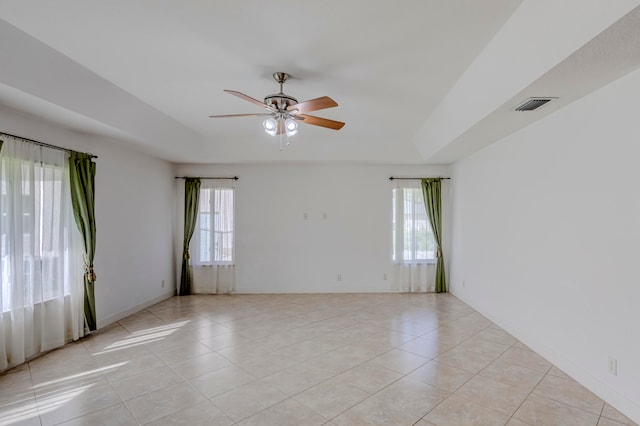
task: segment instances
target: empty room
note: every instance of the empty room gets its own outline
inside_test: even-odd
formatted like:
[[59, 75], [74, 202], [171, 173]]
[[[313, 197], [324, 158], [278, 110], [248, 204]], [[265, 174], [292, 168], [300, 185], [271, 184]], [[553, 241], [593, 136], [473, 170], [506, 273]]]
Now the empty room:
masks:
[[640, 424], [640, 281], [636, 268], [640, 230], [640, 122], [636, 97], [640, 90], [640, 0], [434, 0], [297, 2], [281, 0], [86, 1], [0, 0], [0, 425], [214, 425], [619, 426]]

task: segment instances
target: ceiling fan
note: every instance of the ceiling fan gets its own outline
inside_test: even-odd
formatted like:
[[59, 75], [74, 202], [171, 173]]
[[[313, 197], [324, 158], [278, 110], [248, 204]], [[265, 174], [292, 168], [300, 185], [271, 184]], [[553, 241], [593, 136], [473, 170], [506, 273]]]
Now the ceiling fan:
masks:
[[263, 123], [264, 131], [272, 136], [279, 135], [294, 136], [298, 130], [298, 122], [304, 123], [336, 130], [342, 129], [345, 123], [306, 114], [305, 113], [339, 106], [334, 100], [326, 96], [298, 103], [297, 99], [283, 92], [283, 84], [292, 76], [283, 72], [275, 72], [273, 77], [280, 86], [280, 93], [266, 96], [262, 102], [237, 91], [229, 90], [224, 91], [266, 109], [267, 113], [241, 114], [219, 115], [209, 116], [213, 118], [244, 117], [249, 116], [261, 116], [268, 117]]

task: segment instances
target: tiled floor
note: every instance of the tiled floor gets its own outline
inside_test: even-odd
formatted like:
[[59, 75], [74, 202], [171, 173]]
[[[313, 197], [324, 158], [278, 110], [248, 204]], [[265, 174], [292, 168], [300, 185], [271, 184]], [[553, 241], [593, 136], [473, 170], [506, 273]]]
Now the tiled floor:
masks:
[[175, 297], [133, 315], [81, 341], [52, 352], [0, 376], [0, 425], [138, 425], [369, 425], [564, 425], [629, 425], [633, 423], [529, 349], [450, 294], [333, 294], [329, 295], [259, 295]]

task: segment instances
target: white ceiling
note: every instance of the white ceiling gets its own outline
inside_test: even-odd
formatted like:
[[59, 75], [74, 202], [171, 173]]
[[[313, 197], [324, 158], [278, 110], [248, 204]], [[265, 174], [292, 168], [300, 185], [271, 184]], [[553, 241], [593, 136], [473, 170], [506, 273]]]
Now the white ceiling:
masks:
[[[0, 105], [30, 112], [63, 125], [115, 137], [172, 162], [229, 163], [276, 161], [343, 161], [418, 164], [454, 162], [640, 66], [639, 0], [438, 0], [353, 0], [295, 1], [109, 0], [0, 0]], [[259, 107], [224, 93], [223, 89], [237, 90], [258, 99], [279, 90], [271, 75], [275, 71], [289, 72], [294, 78], [285, 84], [285, 92], [301, 101], [327, 95], [341, 106], [312, 114], [348, 123], [340, 132], [304, 124], [286, 151], [279, 152], [277, 140], [263, 133], [259, 117], [211, 119], [207, 115], [261, 112]], [[536, 112], [516, 113], [511, 108], [526, 96], [560, 96], [558, 101]]]

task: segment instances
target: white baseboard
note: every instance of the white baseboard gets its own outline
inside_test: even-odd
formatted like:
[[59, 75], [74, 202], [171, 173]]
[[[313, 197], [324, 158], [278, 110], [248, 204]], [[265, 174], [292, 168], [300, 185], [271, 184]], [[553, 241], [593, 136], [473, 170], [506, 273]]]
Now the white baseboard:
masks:
[[471, 301], [464, 297], [463, 292], [458, 292], [457, 289], [451, 288], [450, 293], [468, 305], [503, 329], [537, 353], [549, 361], [600, 398], [605, 401], [632, 420], [640, 424], [640, 407], [635, 402], [595, 376], [587, 370], [540, 341], [522, 330], [515, 327], [507, 320], [496, 317]]
[[304, 289], [300, 290], [296, 289], [271, 289], [260, 287], [244, 287], [234, 289], [233, 294], [371, 294], [376, 293], [376, 294], [399, 293], [401, 292], [390, 290], [363, 290], [345, 289], [331, 288], [323, 291]]
[[98, 318], [98, 330], [119, 320], [135, 313], [139, 311], [162, 301], [172, 297], [175, 295], [175, 289], [170, 289], [169, 291], [153, 299], [144, 302], [104, 318]]

